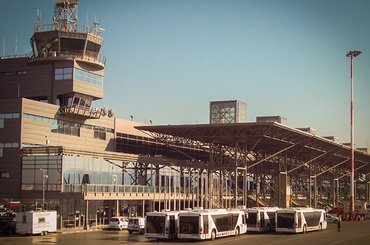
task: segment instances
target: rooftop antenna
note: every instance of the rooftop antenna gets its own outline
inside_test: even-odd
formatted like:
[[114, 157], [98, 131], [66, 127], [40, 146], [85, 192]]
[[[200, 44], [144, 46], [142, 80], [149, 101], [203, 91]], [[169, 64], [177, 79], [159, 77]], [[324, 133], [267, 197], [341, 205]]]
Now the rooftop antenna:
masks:
[[14, 54], [17, 55], [17, 51], [18, 39], [17, 34], [15, 37], [15, 45]]
[[53, 21], [56, 30], [65, 31], [77, 31], [78, 15], [78, 0], [55, 0], [55, 5]]
[[7, 55], [6, 54], [5, 45], [5, 37], [3, 37], [3, 56]]
[[35, 32], [39, 32], [40, 30], [41, 14], [41, 10], [39, 9], [37, 9], [36, 18], [35, 28]]
[[86, 11], [85, 21], [85, 25], [88, 26], [88, 11]]

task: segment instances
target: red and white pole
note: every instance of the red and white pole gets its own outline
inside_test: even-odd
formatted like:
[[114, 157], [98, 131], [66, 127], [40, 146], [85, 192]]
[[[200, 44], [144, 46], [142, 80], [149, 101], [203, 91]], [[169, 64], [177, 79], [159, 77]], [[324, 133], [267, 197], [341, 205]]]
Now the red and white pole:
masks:
[[351, 173], [350, 178], [350, 219], [352, 220], [354, 219], [355, 209], [354, 210], [355, 206], [354, 204], [355, 200], [354, 192], [355, 194], [354, 179], [355, 160], [354, 147], [354, 85], [353, 72], [354, 68], [353, 63], [353, 58], [356, 57], [361, 54], [361, 51], [358, 51], [354, 50], [356, 51], [351, 51], [347, 52], [347, 57], [350, 57], [351, 66], [350, 67], [351, 89], [350, 113], [351, 133], [350, 132], [351, 139], [351, 164], [350, 169]]
[[353, 72], [353, 56], [352, 54], [350, 58], [351, 60], [351, 69], [350, 73], [351, 79], [351, 97], [350, 106], [350, 110], [351, 134], [351, 170], [350, 183], [351, 181], [350, 188], [351, 188], [350, 193], [350, 216], [352, 221], [354, 218], [354, 199], [355, 201], [354, 194], [354, 167], [355, 163], [354, 148], [354, 93]]

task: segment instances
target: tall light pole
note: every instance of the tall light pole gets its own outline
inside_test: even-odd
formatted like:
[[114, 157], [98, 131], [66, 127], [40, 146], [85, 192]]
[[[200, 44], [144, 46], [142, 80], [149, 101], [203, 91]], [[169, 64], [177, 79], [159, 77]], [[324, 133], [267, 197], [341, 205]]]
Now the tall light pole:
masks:
[[360, 52], [362, 51], [354, 50], [352, 51], [348, 51], [346, 55], [348, 57], [350, 57], [350, 69], [351, 87], [351, 91], [350, 112], [351, 131], [350, 136], [351, 134], [351, 166], [350, 187], [350, 216], [351, 220], [353, 220], [354, 210], [354, 199], [355, 201], [354, 192], [354, 168], [355, 164], [354, 145], [354, 85], [353, 80], [354, 82], [353, 75], [353, 59], [362, 53]]
[[44, 210], [45, 206], [45, 186], [46, 178], [48, 178], [47, 171], [46, 169], [42, 169], [41, 167], [40, 172], [41, 170], [43, 174], [42, 179], [42, 200], [43, 198], [42, 204], [43, 202], [42, 210]]

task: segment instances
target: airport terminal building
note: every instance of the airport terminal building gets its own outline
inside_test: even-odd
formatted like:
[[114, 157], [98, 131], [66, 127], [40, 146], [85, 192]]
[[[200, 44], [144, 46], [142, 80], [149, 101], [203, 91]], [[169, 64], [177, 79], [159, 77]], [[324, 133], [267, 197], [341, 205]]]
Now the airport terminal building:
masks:
[[[104, 81], [105, 58], [99, 53], [103, 43], [100, 25], [82, 26], [77, 25], [77, 0], [55, 1], [55, 11], [54, 24], [41, 26], [38, 22], [30, 41], [32, 51], [28, 55], [0, 56], [0, 186], [0, 196], [3, 201], [18, 200], [27, 208], [43, 207], [58, 210], [61, 228], [68, 226], [64, 222], [71, 213], [96, 221], [98, 215], [108, 217], [115, 215], [142, 215], [147, 211], [166, 209], [179, 209], [198, 206], [209, 208], [246, 206], [336, 206], [349, 197], [349, 178], [350, 148], [330, 138], [317, 136], [311, 129], [297, 129], [287, 126], [283, 117], [260, 117], [254, 122], [246, 122], [246, 104], [239, 101], [214, 101], [210, 103], [210, 124], [155, 126], [118, 118], [110, 108], [93, 108], [93, 101], [103, 99], [104, 87], [110, 85]], [[370, 155], [365, 151], [355, 150], [356, 199], [370, 202]], [[86, 225], [81, 217], [81, 222], [73, 226]]]

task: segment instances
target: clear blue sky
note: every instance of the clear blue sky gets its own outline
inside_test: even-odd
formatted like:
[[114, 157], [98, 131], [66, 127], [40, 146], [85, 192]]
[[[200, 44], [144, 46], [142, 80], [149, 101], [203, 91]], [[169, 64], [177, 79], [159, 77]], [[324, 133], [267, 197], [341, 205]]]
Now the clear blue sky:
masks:
[[[79, 24], [89, 24], [96, 18], [105, 29], [103, 54], [107, 57], [105, 84], [105, 98], [94, 105], [100, 107], [107, 106], [115, 109], [119, 117], [129, 119], [132, 114], [135, 120], [142, 122], [152, 120], [154, 124], [183, 124], [208, 123], [209, 102], [213, 100], [226, 100], [237, 99], [248, 103], [247, 121], [255, 121], [255, 116], [268, 115], [282, 115], [288, 119], [288, 125], [294, 127], [313, 127], [321, 136], [334, 135], [342, 142], [350, 142], [350, 114], [349, 110], [350, 90], [349, 60], [345, 55], [348, 50], [358, 49], [363, 52], [355, 61], [355, 134], [357, 147], [370, 145], [370, 0], [252, 0], [234, 1], [200, 0], [194, 1], [158, 0], [154, 1], [130, 0], [111, 1], [79, 0]], [[37, 7], [42, 10], [42, 24], [50, 24], [53, 13], [53, 0], [2, 0], [0, 4], [0, 32], [1, 44], [5, 38], [7, 54], [14, 54], [15, 35], [18, 35], [18, 53], [30, 52], [29, 39], [33, 32]]]

